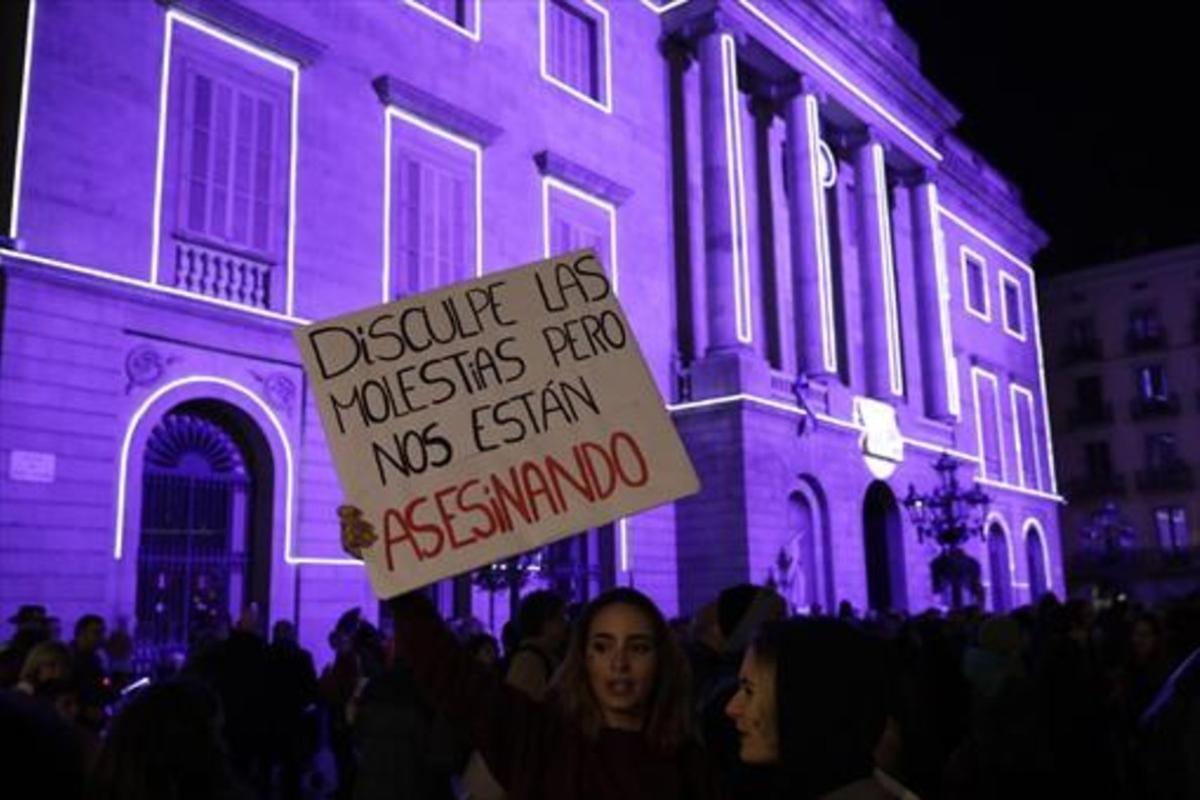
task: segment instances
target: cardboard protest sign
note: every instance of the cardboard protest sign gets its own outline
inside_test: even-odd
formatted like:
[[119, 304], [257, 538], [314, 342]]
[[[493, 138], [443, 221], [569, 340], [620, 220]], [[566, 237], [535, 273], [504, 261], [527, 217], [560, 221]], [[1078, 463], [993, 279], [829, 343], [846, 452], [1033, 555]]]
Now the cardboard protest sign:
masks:
[[372, 586], [384, 598], [519, 553], [614, 519], [697, 491], [699, 483], [598, 258], [589, 250], [557, 257], [300, 328], [295, 333], [347, 500], [361, 509], [381, 539], [365, 553]]

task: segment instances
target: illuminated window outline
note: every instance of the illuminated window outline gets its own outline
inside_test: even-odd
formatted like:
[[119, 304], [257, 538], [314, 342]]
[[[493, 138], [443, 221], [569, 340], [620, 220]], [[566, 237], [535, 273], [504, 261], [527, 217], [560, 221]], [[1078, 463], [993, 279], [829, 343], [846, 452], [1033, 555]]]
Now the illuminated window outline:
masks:
[[23, 69], [19, 103], [17, 133], [15, 144], [13, 181], [8, 230], [10, 238], [15, 240], [18, 236], [26, 126], [35, 23], [37, 0], [30, 0], [28, 10], [25, 41], [25, 51], [23, 55]]
[[404, 6], [414, 9], [429, 18], [474, 42], [478, 43], [481, 39], [482, 32], [481, 15], [481, 0], [466, 0], [466, 2], [473, 2], [473, 15], [472, 20], [473, 24], [470, 28], [461, 26], [455, 21], [447, 18], [432, 8], [423, 4], [418, 0], [402, 0]]
[[[982, 255], [968, 247], [964, 245], [959, 247], [963, 295], [963, 306], [968, 313], [989, 324], [992, 320], [987, 261]], [[975, 261], [979, 265], [981, 282], [982, 299], [982, 309], [978, 309], [971, 304], [970, 261]]]
[[465, 149], [471, 153], [474, 165], [475, 221], [475, 264], [474, 277], [481, 277], [483, 273], [483, 149], [481, 145], [452, 132], [410, 112], [393, 105], [388, 105], [385, 109], [384, 193], [383, 214], [383, 262], [381, 302], [392, 302], [391, 291], [392, 256], [391, 228], [392, 222], [392, 154], [394, 137], [393, 118]]
[[289, 73], [291, 90], [288, 178], [287, 225], [285, 248], [285, 291], [284, 314], [290, 316], [294, 313], [295, 250], [300, 72], [298, 63], [235, 37], [202, 21], [171, 8], [166, 11], [160, 89], [151, 244], [150, 284], [159, 284], [164, 169], [170, 80], [171, 72], [174, 23], [182, 24], [283, 69]]
[[894, 260], [892, 234], [892, 224], [886, 179], [886, 163], [882, 144], [873, 141], [870, 145], [875, 184], [876, 216], [880, 244], [882, 289], [884, 297], [885, 323], [887, 337], [889, 380], [890, 391], [895, 396], [904, 396], [904, 374], [899, 325], [899, 300], [897, 294], [897, 275]]
[[983, 550], [987, 557], [989, 570], [986, 575], [990, 581], [990, 565], [991, 553], [988, 541], [993, 523], [999, 527], [1003, 535], [1009, 568], [1009, 583], [1011, 588], [1018, 588], [1020, 585], [1017, 580], [1016, 568], [1011, 529], [1001, 513], [997, 511], [991, 511], [986, 518], [984, 526], [985, 537]]
[[737, 101], [739, 95], [736, 44], [734, 37], [729, 34], [721, 34], [723, 111], [727, 167], [727, 179], [730, 187], [731, 247], [736, 336], [741, 344], [750, 344], [753, 340], [752, 297], [751, 293], [745, 182], [744, 175], [744, 156], [741, 121]]
[[608, 114], [613, 113], [611, 27], [609, 11], [594, 0], [566, 0], [578, 6], [587, 6], [596, 16], [602, 44], [597, 55], [603, 59], [603, 66], [598, 77], [601, 81], [601, 99], [598, 100], [582, 92], [556, 77], [549, 71], [547, 63], [547, 41], [546, 4], [551, 0], [538, 0], [539, 24], [539, 67], [542, 78], [580, 100]]
[[[1024, 308], [1023, 289], [1019, 280], [1004, 270], [998, 270], [999, 294], [999, 301], [1002, 313], [1002, 325], [1005, 333], [1023, 342], [1027, 340], [1025, 315]], [[1005, 292], [1006, 284], [1015, 287], [1016, 296], [1017, 315], [1019, 326], [1015, 328], [1010, 325], [1009, 306]]]
[[[1035, 404], [1033, 392], [1020, 384], [1010, 382], [1010, 400], [1013, 420], [1012, 425], [1017, 463], [1019, 484], [1027, 488], [1040, 489], [1044, 484], [1041, 457], [1038, 447], [1038, 439], [1034, 425], [1035, 415]], [[1025, 475], [1023, 455], [1021, 417], [1018, 411], [1018, 396], [1023, 398], [1028, 410], [1031, 428], [1029, 432], [1030, 442], [1033, 452], [1034, 476]], [[1031, 476], [1034, 481], [1030, 483]]]
[[617, 249], [617, 216], [615, 204], [553, 176], [543, 174], [541, 184], [543, 256], [548, 259], [551, 255], [550, 208], [550, 190], [557, 190], [598, 208], [606, 214], [609, 224], [609, 245], [611, 281], [614, 295], [619, 295], [619, 273]]
[[957, 420], [961, 418], [961, 389], [957, 358], [954, 353], [950, 311], [951, 299], [945, 256], [945, 241], [938, 212], [939, 204], [937, 184], [928, 181], [927, 186], [933, 244], [935, 273], [938, 296], [939, 328], [946, 379], [947, 409], [953, 418]]
[[[971, 371], [978, 453], [978, 463], [980, 471], [984, 478], [1005, 483], [1007, 479], [1007, 469], [1004, 442], [1003, 423], [999, 387], [999, 380], [997, 374], [973, 364]], [[994, 410], [996, 422], [996, 445], [999, 451], [1000, 476], [988, 475], [983, 433], [979, 386], [980, 377], [991, 382], [993, 386], [995, 399]]]

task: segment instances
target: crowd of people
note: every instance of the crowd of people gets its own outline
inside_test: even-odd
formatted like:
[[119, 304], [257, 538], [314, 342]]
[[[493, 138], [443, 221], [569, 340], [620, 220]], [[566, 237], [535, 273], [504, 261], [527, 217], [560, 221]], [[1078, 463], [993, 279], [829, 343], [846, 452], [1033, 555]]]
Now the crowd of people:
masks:
[[[0, 653], [0, 728], [6, 735], [7, 774], [45, 798], [247, 800], [398, 800], [760, 798], [1006, 798], [1013, 797], [1200, 798], [1200, 592], [1153, 609], [1120, 600], [1103, 605], [1048, 596], [1005, 614], [965, 610], [860, 614], [845, 601], [833, 614], [796, 614], [770, 587], [730, 586], [690, 618], [667, 620], [651, 599], [630, 588], [612, 589], [579, 608], [548, 589], [528, 593], [498, 642], [475, 620], [443, 621], [424, 592], [389, 600], [388, 626], [382, 631], [351, 609], [328, 635], [334, 659], [318, 674], [289, 621], [277, 621], [266, 639], [253, 609], [196, 637], [177, 675], [139, 676], [130, 667], [130, 635], [95, 615], [81, 616], [66, 643], [41, 606], [22, 606], [11, 619], [13, 634]], [[342, 515], [343, 543], [354, 554], [375, 538], [371, 528], [350, 508]]]

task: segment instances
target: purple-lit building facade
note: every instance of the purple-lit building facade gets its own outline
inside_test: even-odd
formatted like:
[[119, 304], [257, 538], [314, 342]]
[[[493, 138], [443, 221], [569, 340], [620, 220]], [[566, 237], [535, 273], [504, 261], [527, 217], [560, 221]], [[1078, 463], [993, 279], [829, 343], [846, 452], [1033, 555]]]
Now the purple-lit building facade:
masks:
[[[3, 276], [0, 352], [0, 608], [40, 600], [68, 620], [87, 610], [138, 620], [144, 635], [178, 639], [183, 618], [256, 599], [272, 618], [293, 617], [313, 647], [347, 606], [375, 607], [362, 574], [339, 550], [332, 511], [341, 494], [291, 337], [295, 325], [585, 244], [599, 248], [705, 487], [699, 495], [587, 533], [547, 556], [546, 574], [568, 572], [579, 595], [618, 583], [644, 588], [670, 613], [689, 613], [733, 581], [774, 579], [796, 605], [922, 608], [932, 603], [929, 544], [919, 544], [897, 498], [934, 482], [933, 461], [947, 451], [992, 495], [989, 541], [970, 544], [983, 566], [990, 604], [1005, 608], [1063, 584], [1032, 256], [1045, 241], [1008, 182], [952, 134], [959, 114], [920, 74], [916, 48], [877, 1], [403, 0], [291, 3], [166, 0], [105, 4], [36, 0], [31, 9]], [[507, 601], [460, 582], [441, 588], [448, 610], [506, 616]]]

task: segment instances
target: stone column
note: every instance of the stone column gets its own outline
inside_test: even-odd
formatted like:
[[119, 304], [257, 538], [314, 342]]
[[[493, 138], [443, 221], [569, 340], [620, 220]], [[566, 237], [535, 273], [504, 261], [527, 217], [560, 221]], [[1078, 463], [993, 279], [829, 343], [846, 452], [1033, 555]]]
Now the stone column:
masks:
[[854, 143], [854, 162], [859, 256], [863, 315], [864, 363], [868, 394], [876, 398], [889, 400], [903, 394], [903, 370], [898, 322], [898, 302], [891, 236], [883, 146], [869, 134]]
[[914, 273], [918, 307], [924, 312], [917, 315], [926, 416], [946, 421], [953, 417], [957, 402], [951, 399], [956, 390], [949, 372], [953, 355], [948, 314], [948, 278], [945, 271], [944, 252], [940, 252], [941, 242], [937, 205], [937, 190], [930, 174], [924, 170], [907, 180], [911, 208], [914, 245]]
[[797, 365], [799, 373], [811, 375], [836, 373], [837, 353], [834, 322], [832, 277], [824, 189], [821, 185], [819, 143], [819, 100], [809, 81], [802, 78], [786, 106], [788, 201], [788, 217], [791, 246]]
[[707, 299], [708, 349], [709, 353], [741, 349], [746, 345], [738, 337], [738, 301], [735, 294], [739, 289], [735, 282], [735, 264], [742, 270], [749, 270], [748, 253], [734, 196], [737, 191], [735, 164], [729, 160], [735, 149], [731, 140], [732, 128], [727, 121], [737, 122], [737, 87], [726, 77], [726, 62], [737, 55], [727, 41], [733, 36], [716, 20], [699, 38], [697, 44], [701, 91], [703, 185], [704, 193], [705, 273]]

